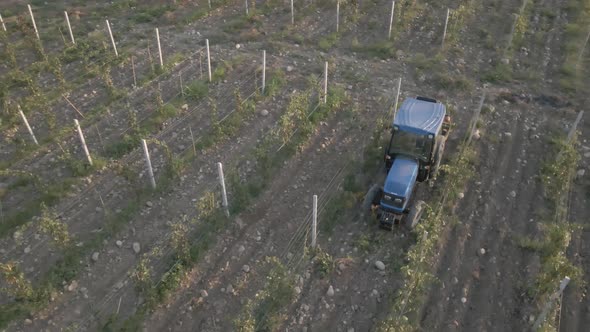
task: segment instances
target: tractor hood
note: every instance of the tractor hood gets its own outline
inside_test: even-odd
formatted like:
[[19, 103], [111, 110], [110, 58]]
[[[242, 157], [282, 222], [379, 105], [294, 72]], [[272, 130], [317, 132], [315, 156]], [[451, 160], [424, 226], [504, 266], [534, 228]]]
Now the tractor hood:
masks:
[[412, 132], [421, 135], [426, 135], [430, 134], [437, 135], [443, 122], [446, 112], [445, 106], [441, 103], [427, 101], [415, 98], [406, 98], [395, 117], [393, 124], [394, 126], [398, 126], [402, 131]]
[[[418, 161], [409, 157], [401, 156], [397, 156], [393, 162], [386, 179], [383, 190], [383, 196], [381, 204], [384, 205], [401, 213], [406, 207], [415, 184], [418, 172]], [[396, 198], [399, 199], [396, 203]]]

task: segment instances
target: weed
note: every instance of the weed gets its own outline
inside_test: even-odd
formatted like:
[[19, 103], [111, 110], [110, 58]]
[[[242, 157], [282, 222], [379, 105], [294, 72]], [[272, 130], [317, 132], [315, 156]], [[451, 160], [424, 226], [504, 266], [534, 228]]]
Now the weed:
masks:
[[20, 271], [16, 263], [14, 262], [10, 262], [6, 263], [0, 263], [0, 271], [1, 275], [4, 280], [4, 285], [8, 286], [1, 289], [4, 293], [18, 300], [29, 299], [33, 293], [33, 289], [30, 282], [24, 277], [24, 273]]
[[41, 203], [41, 210], [42, 214], [39, 221], [39, 228], [41, 232], [49, 236], [53, 242], [56, 246], [62, 249], [68, 249], [71, 245], [71, 239], [68, 230], [67, 224], [59, 220], [57, 214], [49, 210], [44, 203]]
[[509, 64], [503, 63], [498, 63], [492, 69], [487, 71], [483, 73], [481, 80], [485, 82], [495, 83], [506, 82], [510, 82], [512, 79], [512, 68]]
[[319, 43], [318, 41], [318, 46], [321, 50], [326, 51], [330, 50], [338, 41], [340, 37], [338, 33], [334, 32], [327, 36], [320, 39]]
[[207, 83], [203, 81], [199, 80], [195, 80], [189, 84], [184, 88], [185, 98], [191, 101], [198, 101], [202, 99], [207, 96], [209, 92], [208, 90], [209, 88]]
[[324, 278], [328, 276], [332, 272], [334, 268], [334, 258], [325, 251], [318, 247], [315, 251], [312, 261], [315, 262], [316, 270], [319, 274], [320, 278]]

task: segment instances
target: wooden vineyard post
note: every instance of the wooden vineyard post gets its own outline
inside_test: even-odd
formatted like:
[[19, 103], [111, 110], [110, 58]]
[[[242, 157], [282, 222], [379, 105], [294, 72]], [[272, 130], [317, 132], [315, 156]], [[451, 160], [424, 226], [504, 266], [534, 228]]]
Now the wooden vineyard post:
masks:
[[137, 87], [137, 83], [135, 67], [134, 61], [134, 57], [132, 54], [131, 59], [132, 70], [133, 78], [133, 82], [134, 82], [133, 86], [136, 87]]
[[5, 25], [4, 21], [0, 13], [0, 22], [2, 26], [3, 31], [5, 31], [6, 33], [7, 29]]
[[142, 144], [147, 167], [150, 180], [150, 182], [152, 189], [156, 189], [156, 184], [153, 171], [149, 153], [146, 140], [142, 138]]
[[229, 212], [228, 201], [225, 183], [224, 178], [223, 167], [221, 162], [217, 162], [219, 178], [221, 188], [222, 200], [222, 205], [224, 209], [225, 215], [229, 217]]
[[182, 74], [182, 70], [179, 71], [179, 76], [180, 92], [182, 97], [184, 98], [185, 94], [184, 93], [183, 83]]
[[392, 1], [391, 13], [390, 18], [388, 34], [388, 39], [391, 39], [392, 29], [393, 19], [394, 17], [395, 1]]
[[569, 283], [571, 279], [566, 275], [565, 278], [561, 281], [559, 285], [559, 289], [553, 294], [552, 294], [550, 298], [545, 305], [543, 310], [534, 323], [532, 331], [537, 331], [543, 322], [544, 322], [547, 315], [556, 299], [561, 296], [561, 295]]
[[245, 7], [246, 15], [249, 15], [248, 0], [245, 0]]
[[195, 141], [192, 130], [192, 128], [189, 124], [189, 130], [191, 138], [192, 144], [193, 149], [194, 157], [196, 157], [197, 153]]
[[159, 29], [157, 27], [156, 29], [157, 45], [158, 47], [159, 57], [161, 69], [163, 70], [164, 68], [163, 58], [161, 46], [159, 33]]
[[202, 79], [203, 74], [202, 61], [202, 53], [203, 52], [199, 51], [199, 64], [200, 76], [201, 81]]
[[90, 154], [86, 143], [85, 138], [82, 131], [79, 123], [77, 119], [74, 119], [75, 125], [78, 132], [83, 149], [89, 164], [90, 165], [92, 166], [93, 164], [92, 159]]
[[23, 121], [33, 140], [36, 145], [40, 145], [39, 144], [33, 132], [25, 115], [22, 111], [21, 107], [17, 103], [17, 107], [20, 115]]
[[118, 57], [118, 53], [116, 45], [111, 29], [110, 24], [108, 20], [106, 20], [106, 23], [108, 31], [112, 44], [116, 57]]
[[68, 28], [71, 41], [74, 44], [76, 44], [73, 33], [70, 22], [69, 17], [67, 11], [64, 11], [64, 13]]
[[402, 78], [400, 77], [398, 80], [397, 90], [396, 95], [393, 112], [393, 117], [395, 120], [395, 114], [396, 116], [399, 100], [400, 95]]
[[213, 81], [212, 80], [211, 60], [210, 55], [209, 41], [207, 38], [206, 40], [206, 44], [207, 58], [208, 70], [208, 74], [209, 82]]
[[589, 30], [581, 49], [580, 50], [580, 51], [577, 58], [576, 67], [577, 68], [579, 69], [580, 63], [581, 63], [584, 52], [589, 40], [590, 40], [590, 30]]
[[266, 93], [265, 92], [266, 73], [266, 52], [267, 51], [263, 50], [263, 61], [262, 78], [262, 94]]
[[313, 195], [312, 218], [312, 225], [311, 240], [311, 244], [312, 248], [316, 248], [317, 242], [317, 195]]
[[290, 0], [291, 17], [291, 24], [294, 25], [294, 0]]
[[451, 9], [447, 8], [446, 18], [445, 21], [444, 28], [441, 45], [441, 48], [444, 47], [444, 44], [446, 36], [448, 24], [450, 12], [450, 10]]
[[327, 103], [328, 91], [328, 63], [326, 60], [325, 64], [324, 77], [324, 96], [323, 101], [325, 105]]
[[340, 0], [337, 0], [337, 8], [336, 13], [337, 11], [336, 18], [336, 33], [340, 32], [339, 31], [339, 21], [340, 5]]
[[467, 146], [470, 144], [474, 134], [477, 127], [477, 122], [479, 118], [486, 96], [486, 91], [484, 90], [482, 94], [478, 108], [475, 111], [473, 118], [470, 123], [468, 135], [466, 145]]
[[34, 29], [37, 39], [41, 40], [40, 39], [39, 33], [38, 31], [35, 20], [32, 10], [31, 6], [29, 5], [27, 5], [31, 18]]

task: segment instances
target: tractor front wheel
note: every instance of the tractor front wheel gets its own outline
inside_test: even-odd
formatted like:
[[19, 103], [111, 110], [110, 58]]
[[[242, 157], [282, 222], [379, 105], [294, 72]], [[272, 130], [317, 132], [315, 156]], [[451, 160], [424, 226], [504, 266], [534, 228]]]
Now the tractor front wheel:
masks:
[[410, 230], [414, 229], [420, 220], [427, 204], [423, 201], [419, 200], [414, 203], [414, 205], [411, 210], [406, 219], [406, 225]]
[[379, 204], [381, 199], [382, 191], [381, 187], [377, 184], [374, 184], [368, 191], [363, 202], [362, 207], [362, 212], [363, 216], [366, 213], [371, 211], [373, 206], [377, 205]]

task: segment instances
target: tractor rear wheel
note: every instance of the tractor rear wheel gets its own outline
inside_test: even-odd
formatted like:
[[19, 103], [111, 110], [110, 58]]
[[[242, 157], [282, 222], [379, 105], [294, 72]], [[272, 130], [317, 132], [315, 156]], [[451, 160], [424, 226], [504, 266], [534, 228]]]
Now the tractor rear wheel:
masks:
[[378, 184], [374, 184], [368, 191], [363, 202], [362, 207], [362, 213], [363, 215], [369, 212], [369, 214], [373, 205], [378, 205], [380, 201], [382, 193], [382, 189], [381, 188]]
[[410, 230], [415, 228], [421, 218], [427, 204], [423, 201], [419, 200], [414, 203], [414, 205], [411, 210], [406, 219], [406, 225]]

